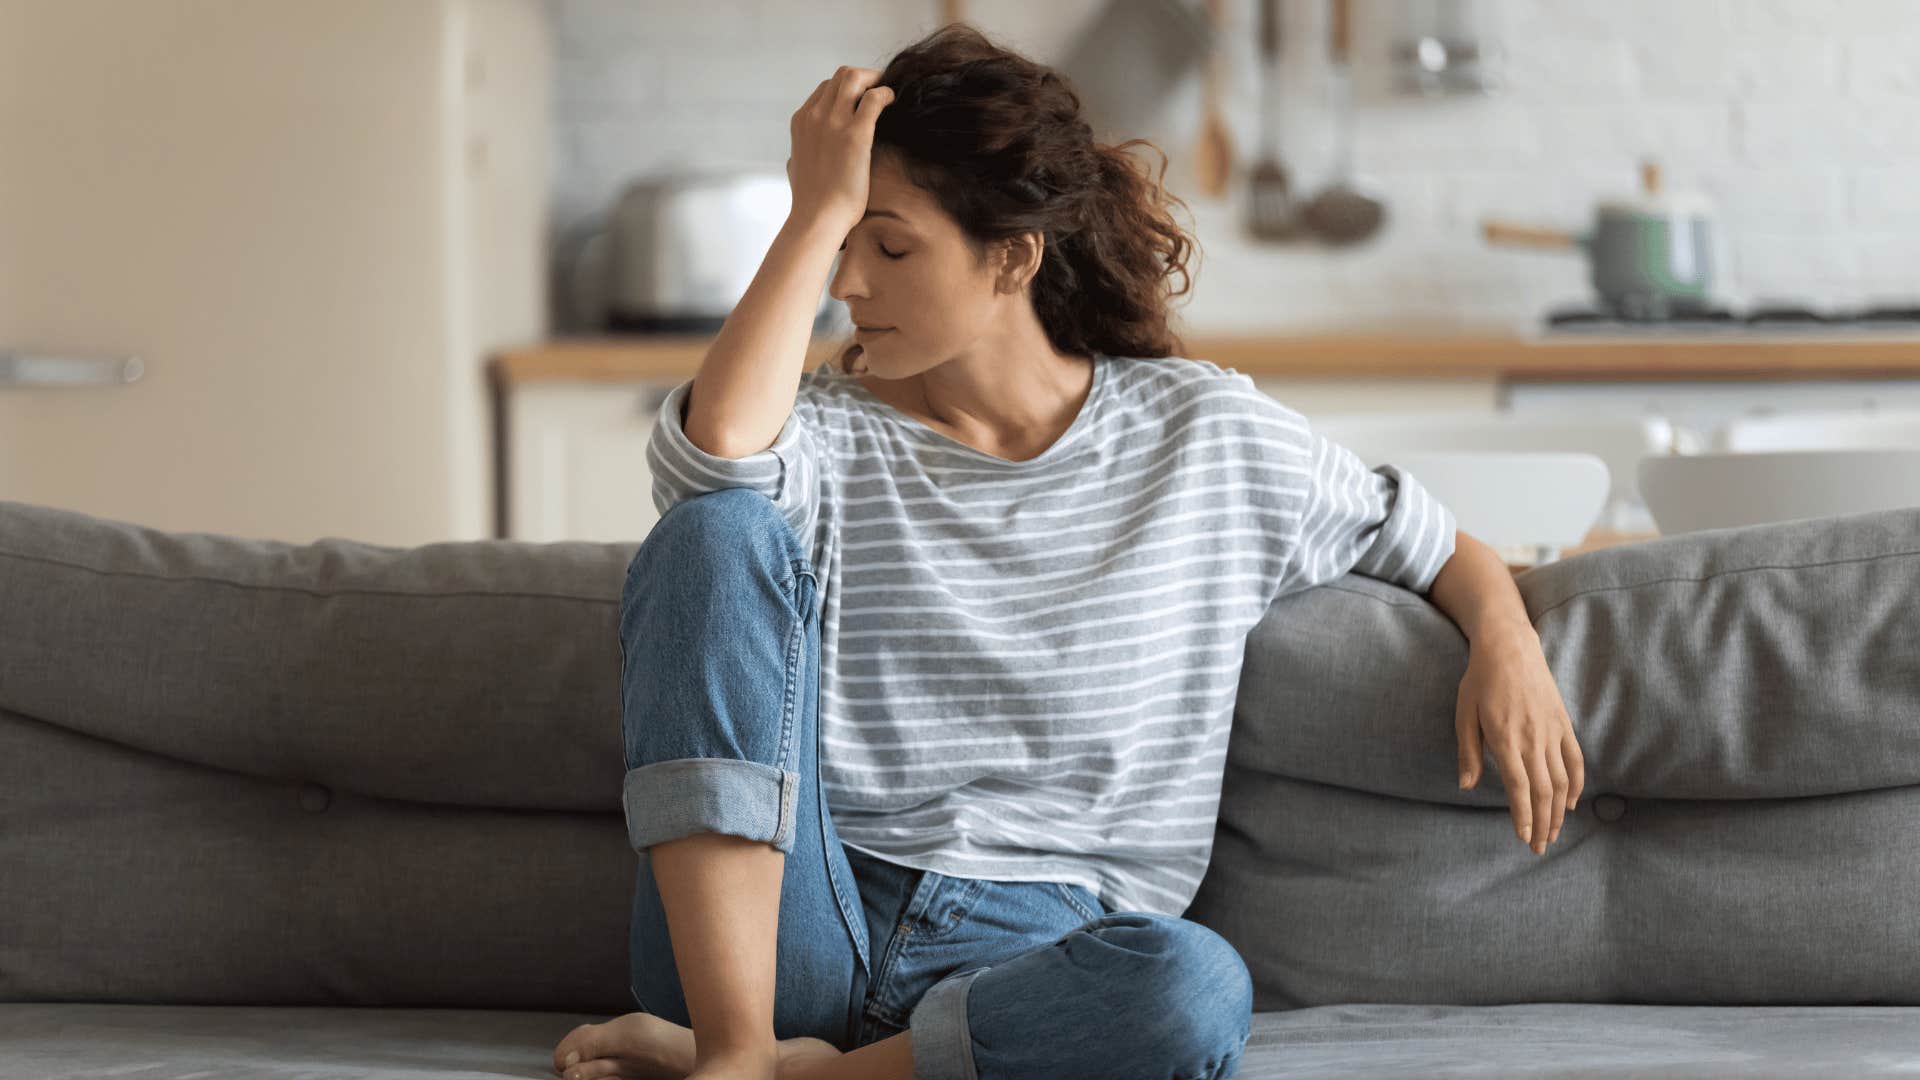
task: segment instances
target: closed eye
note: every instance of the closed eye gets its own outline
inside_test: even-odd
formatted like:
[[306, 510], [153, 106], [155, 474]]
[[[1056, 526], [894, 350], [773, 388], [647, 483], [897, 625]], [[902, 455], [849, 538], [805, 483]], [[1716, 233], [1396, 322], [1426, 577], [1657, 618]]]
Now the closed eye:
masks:
[[[876, 244], [882, 254], [891, 259], [899, 259], [904, 257], [906, 253], [895, 253], [888, 250], [882, 245]], [[837, 250], [844, 251], [846, 246], [844, 241]]]

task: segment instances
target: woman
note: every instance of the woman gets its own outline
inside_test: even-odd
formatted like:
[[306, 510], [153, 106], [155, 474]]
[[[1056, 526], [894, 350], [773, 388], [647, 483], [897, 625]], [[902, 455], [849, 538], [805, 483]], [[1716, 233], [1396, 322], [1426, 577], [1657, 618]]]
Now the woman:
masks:
[[[648, 451], [661, 518], [631, 563], [621, 615], [628, 835], [640, 858], [631, 941], [635, 1013], [570, 1032], [553, 1054], [563, 1076], [906, 1077], [1232, 1076], [1250, 1029], [1251, 978], [1230, 943], [1182, 915], [1207, 869], [1245, 636], [1277, 596], [1361, 571], [1432, 597], [1472, 641], [1458, 716], [1462, 787], [1477, 781], [1484, 735], [1510, 793], [1518, 836], [1541, 852], [1581, 789], [1580, 751], [1516, 588], [1500, 560], [1399, 468], [1369, 470], [1239, 373], [1178, 355], [1165, 285], [1191, 246], [1125, 149], [1096, 144], [1065, 81], [964, 26], [948, 26], [899, 54], [883, 72], [841, 67], [792, 117], [792, 214], [694, 377], [667, 396]], [[831, 287], [860, 328], [837, 364], [802, 372], [816, 297], [837, 254]]]

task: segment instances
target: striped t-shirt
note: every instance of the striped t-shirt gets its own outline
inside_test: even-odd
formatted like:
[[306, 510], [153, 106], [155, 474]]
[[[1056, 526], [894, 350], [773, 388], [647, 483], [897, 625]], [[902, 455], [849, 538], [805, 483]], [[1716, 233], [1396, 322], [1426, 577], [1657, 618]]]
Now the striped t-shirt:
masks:
[[1092, 389], [1069, 430], [1036, 458], [1014, 462], [967, 446], [894, 407], [827, 362], [801, 376], [793, 409], [771, 447], [738, 460], [714, 456], [692, 444], [681, 425], [690, 379], [665, 397], [646, 452], [658, 511], [704, 492], [743, 486], [766, 494], [812, 550], [820, 615], [820, 777], [838, 836], [849, 847], [898, 864], [969, 878], [1080, 883], [1110, 909], [1183, 914], [1208, 867], [1246, 637], [1276, 597], [1359, 572], [1424, 594], [1455, 547], [1455, 518], [1409, 474], [1390, 464], [1372, 469], [1238, 372], [1200, 359], [1095, 356]]

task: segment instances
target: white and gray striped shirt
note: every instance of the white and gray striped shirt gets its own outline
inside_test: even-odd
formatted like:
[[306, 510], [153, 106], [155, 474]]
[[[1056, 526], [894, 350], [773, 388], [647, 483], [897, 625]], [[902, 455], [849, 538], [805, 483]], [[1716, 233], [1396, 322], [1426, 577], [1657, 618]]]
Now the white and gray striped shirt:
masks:
[[827, 363], [802, 375], [792, 412], [770, 448], [736, 460], [709, 455], [688, 440], [680, 423], [690, 379], [665, 398], [646, 453], [658, 511], [708, 491], [744, 486], [765, 493], [812, 549], [821, 622], [819, 697], [822, 780], [837, 833], [845, 845], [896, 863], [962, 877], [1073, 882], [1094, 890], [1109, 909], [1183, 914], [1208, 866], [1246, 636], [1276, 597], [1358, 572], [1424, 593], [1455, 548], [1455, 518], [1409, 474], [1390, 464], [1373, 470], [1238, 372], [1200, 359], [1098, 356], [1090, 394], [1070, 428], [1040, 456], [1017, 463], [973, 449], [897, 409]]

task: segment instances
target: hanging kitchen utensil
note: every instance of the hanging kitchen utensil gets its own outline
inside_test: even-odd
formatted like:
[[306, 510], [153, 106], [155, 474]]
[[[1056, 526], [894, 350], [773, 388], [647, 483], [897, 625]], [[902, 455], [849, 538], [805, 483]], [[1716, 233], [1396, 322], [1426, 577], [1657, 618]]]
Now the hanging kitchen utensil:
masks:
[[1225, 32], [1224, 0], [1206, 0], [1210, 25], [1214, 30], [1207, 63], [1203, 106], [1204, 118], [1197, 145], [1196, 182], [1201, 193], [1218, 199], [1226, 194], [1233, 169], [1233, 151], [1230, 132], [1222, 115], [1221, 89], [1226, 61], [1224, 52]]
[[1392, 4], [1387, 13], [1393, 23], [1387, 56], [1395, 92], [1430, 97], [1446, 95], [1493, 93], [1503, 82], [1498, 68], [1503, 54], [1497, 43], [1487, 39], [1481, 0], [1423, 0]]
[[1259, 76], [1261, 90], [1260, 127], [1260, 155], [1249, 176], [1248, 232], [1255, 239], [1269, 241], [1293, 240], [1304, 234], [1292, 195], [1289, 175], [1279, 153], [1277, 127], [1281, 113], [1274, 103], [1279, 84], [1280, 28], [1280, 0], [1257, 0], [1262, 61]]
[[1659, 165], [1649, 160], [1641, 166], [1642, 192], [1639, 198], [1607, 200], [1597, 204], [1592, 230], [1583, 233], [1483, 220], [1483, 236], [1491, 244], [1584, 251], [1589, 261], [1589, 277], [1601, 307], [1620, 318], [1644, 320], [1705, 311], [1713, 306], [1715, 238], [1711, 203], [1699, 193], [1662, 193]]
[[1135, 138], [1152, 125], [1158, 112], [1207, 57], [1213, 45], [1214, 32], [1204, 17], [1182, 0], [1109, 0], [1058, 66], [1075, 90], [1096, 139], [1104, 144]]
[[1355, 243], [1374, 234], [1385, 220], [1385, 202], [1361, 188], [1352, 171], [1353, 98], [1350, 59], [1351, 21], [1349, 0], [1331, 0], [1332, 71], [1335, 112], [1336, 157], [1335, 178], [1331, 185], [1307, 204], [1301, 215], [1307, 228], [1329, 244], [1344, 245]]

